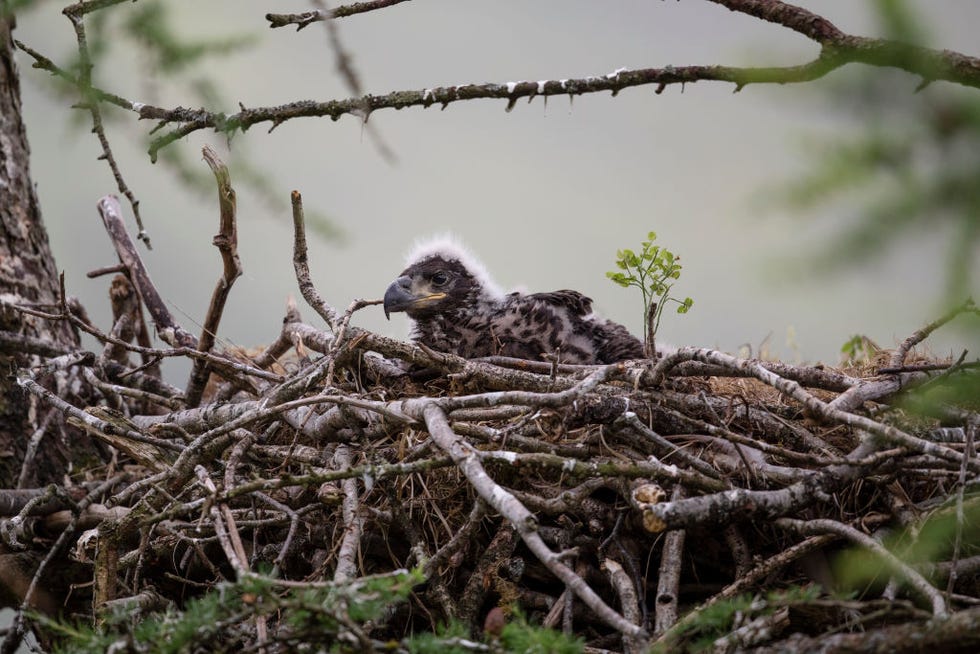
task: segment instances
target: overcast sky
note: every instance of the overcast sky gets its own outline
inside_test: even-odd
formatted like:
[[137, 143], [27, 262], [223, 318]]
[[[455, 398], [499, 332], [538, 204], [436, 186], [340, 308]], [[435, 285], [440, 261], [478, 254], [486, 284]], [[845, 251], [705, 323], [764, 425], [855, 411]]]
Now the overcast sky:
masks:
[[[760, 208], [769, 188], [806, 168], [808, 140], [850, 127], [831, 98], [833, 79], [801, 87], [751, 86], [734, 95], [731, 85], [704, 82], [655, 94], [650, 87], [565, 99], [522, 101], [509, 113], [501, 100], [376, 112], [370, 120], [398, 158], [387, 164], [355, 119], [300, 119], [268, 132], [262, 125], [234, 138], [229, 152], [222, 136], [200, 131], [173, 146], [195, 163], [204, 144], [212, 144], [232, 164], [245, 156], [266, 171], [287, 206], [291, 189], [301, 190], [309, 209], [329, 215], [346, 236], [342, 242], [312, 242], [314, 279], [327, 299], [343, 309], [354, 298], [377, 298], [403, 267], [403, 255], [417, 237], [448, 230], [457, 234], [481, 257], [500, 285], [540, 291], [571, 287], [593, 297], [597, 310], [641, 333], [640, 297], [607, 281], [618, 248], [635, 247], [650, 229], [686, 264], [675, 291], [696, 301], [688, 316], [665, 316], [661, 338], [678, 345], [702, 345], [731, 351], [764, 345], [784, 359], [837, 362], [842, 342], [861, 332], [887, 347], [938, 315], [942, 265], [909, 265], [907, 257], [942, 262], [943, 234], [919, 234], [902, 251], [863, 267], [786, 276], [776, 263], [811, 252], [833, 221]], [[339, 21], [340, 34], [367, 91], [374, 94], [455, 84], [585, 77], [619, 69], [704, 64], [746, 65], [803, 63], [818, 52], [814, 44], [793, 32], [702, 1], [648, 2], [418, 0]], [[46, 77], [21, 56], [24, 105], [32, 151], [32, 168], [59, 268], [66, 270], [68, 287], [107, 330], [107, 279], [87, 280], [85, 271], [116, 262], [95, 208], [98, 198], [116, 189], [94, 136], [78, 128], [66, 100], [45, 92]], [[210, 58], [198, 71], [219, 81], [228, 103], [224, 111], [310, 99], [320, 101], [348, 97], [321, 24], [300, 31], [266, 28], [265, 12], [309, 9], [305, 2], [171, 1], [180, 30], [189, 37], [252, 34], [257, 46], [229, 58]], [[210, 241], [217, 227], [216, 200], [191, 194], [161, 165], [150, 164], [141, 138], [153, 125], [131, 121], [113, 125], [109, 136], [129, 185], [138, 197], [155, 249], [145, 257], [153, 279], [185, 327], [196, 333], [222, 265]], [[233, 291], [220, 336], [246, 346], [270, 342], [278, 332], [287, 294], [297, 294], [291, 263], [291, 227], [288, 209], [271, 210], [239, 179], [240, 250], [246, 274]], [[133, 100], [171, 106], [195, 104], [186, 91], [139, 78], [141, 57], [123, 47], [96, 76], [96, 84]], [[922, 1], [937, 45], [977, 56], [980, 3], [970, 0]], [[16, 37], [61, 62], [69, 61], [75, 35], [56, 2], [20, 16]], [[869, 1], [802, 1], [849, 33], [876, 35]], [[400, 338], [409, 330], [404, 315], [385, 322], [381, 308], [369, 308], [354, 322]], [[935, 341], [938, 349], [965, 346], [962, 333], [951, 332]], [[111, 11], [120, 19], [145, 3], [126, 3]], [[907, 77], [910, 95], [918, 81]]]

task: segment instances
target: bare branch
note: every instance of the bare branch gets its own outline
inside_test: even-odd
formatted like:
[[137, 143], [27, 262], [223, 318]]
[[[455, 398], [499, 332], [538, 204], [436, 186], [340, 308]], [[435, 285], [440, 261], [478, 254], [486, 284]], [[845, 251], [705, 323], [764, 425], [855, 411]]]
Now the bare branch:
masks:
[[800, 33], [820, 43], [834, 42], [844, 37], [844, 33], [826, 19], [803, 8], [776, 0], [708, 0], [726, 7], [734, 12], [744, 13], [767, 21], [782, 25]]
[[297, 31], [315, 22], [322, 21], [329, 21], [336, 18], [341, 18], [388, 7], [407, 0], [370, 0], [372, 1], [358, 2], [341, 6], [331, 10], [320, 10], [295, 14], [266, 14], [266, 18], [270, 23], [270, 28], [276, 28], [296, 24]]
[[[137, 236], [148, 248], [152, 250], [149, 236], [143, 224], [139, 210], [139, 202], [124, 180], [120, 169], [112, 152], [102, 119], [99, 94], [93, 93], [91, 75], [93, 67], [88, 48], [84, 24], [82, 16], [93, 9], [84, 7], [88, 4], [100, 4], [98, 3], [82, 3], [68, 8], [64, 12], [70, 19], [76, 33], [79, 57], [79, 73], [76, 86], [81, 94], [80, 105], [89, 109], [92, 119], [93, 129], [99, 140], [103, 153], [100, 158], [107, 160], [120, 192], [129, 200], [139, 231]], [[110, 1], [102, 3], [105, 7], [118, 3]], [[76, 12], [73, 7], [79, 8]]]
[[[214, 344], [225, 304], [235, 281], [242, 273], [242, 267], [237, 248], [236, 197], [227, 168], [208, 145], [203, 148], [203, 156], [216, 178], [220, 211], [220, 221], [219, 232], [213, 239], [213, 243], [220, 252], [223, 264], [223, 275], [218, 281], [213, 292], [197, 348], [203, 352], [209, 352]], [[210, 370], [201, 358], [194, 363], [186, 393], [188, 406], [196, 406], [199, 402], [209, 375]]]
[[876, 554], [895, 572], [904, 578], [916, 592], [931, 604], [934, 617], [940, 618], [948, 616], [948, 610], [941, 593], [916, 571], [901, 561], [875, 539], [845, 524], [830, 519], [820, 519], [804, 521], [784, 518], [776, 521], [777, 526], [805, 535], [816, 535], [829, 533], [838, 535], [858, 544]]
[[974, 302], [972, 297], [960, 305], [951, 309], [948, 313], [918, 330], [903, 341], [893, 353], [888, 366], [896, 369], [902, 367], [909, 352], [913, 347], [926, 339], [933, 332], [962, 314], [967, 313], [980, 314], [980, 309]]
[[291, 195], [293, 211], [294, 237], [294, 247], [293, 260], [295, 272], [301, 293], [308, 303], [326, 322], [333, 332], [337, 332], [341, 319], [335, 309], [326, 303], [315, 287], [311, 279], [308, 260], [308, 251], [305, 230], [305, 222], [301, 194], [297, 191], [293, 191]]
[[427, 403], [422, 412], [432, 437], [444, 451], [452, 457], [474, 488], [487, 503], [507, 518], [533, 553], [605, 622], [622, 633], [637, 638], [643, 638], [647, 635], [642, 628], [631, 623], [611, 608], [543, 542], [535, 529], [537, 524], [534, 516], [509, 493], [497, 484], [486, 474], [476, 455], [477, 451], [453, 433], [442, 410], [435, 403]]
[[159, 336], [170, 345], [197, 348], [197, 339], [181, 327], [173, 318], [164, 301], [155, 288], [143, 263], [126, 230], [118, 200], [115, 196], [110, 195], [102, 198], [97, 205], [106, 230], [121, 262], [127, 269], [129, 278], [136, 289], [142, 304], [146, 306], [152, 317]]

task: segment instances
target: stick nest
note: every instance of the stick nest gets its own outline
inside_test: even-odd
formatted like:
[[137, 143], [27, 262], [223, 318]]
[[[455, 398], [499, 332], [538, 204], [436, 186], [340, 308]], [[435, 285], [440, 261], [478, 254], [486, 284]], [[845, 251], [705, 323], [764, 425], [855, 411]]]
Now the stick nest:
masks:
[[[265, 350], [200, 353], [177, 340], [172, 351], [136, 347], [138, 316], [120, 300], [111, 333], [99, 332], [66, 303], [58, 318], [98, 335], [106, 345], [102, 354], [48, 351], [17, 379], [26, 392], [51, 408], [51, 424], [71, 425], [73, 438], [92, 437], [100, 460], [77, 464], [67, 484], [19, 492], [2, 529], [6, 550], [50, 556], [35, 574], [32, 603], [72, 582], [66, 608], [121, 642], [140, 641], [134, 625], [184, 608], [203, 622], [190, 631], [188, 652], [219, 640], [226, 649], [289, 651], [301, 644], [361, 651], [410, 649], [412, 634], [439, 631], [441, 647], [480, 651], [515, 647], [511, 625], [543, 625], [566, 633], [571, 648], [617, 651], [778, 648], [862, 649], [878, 638], [902, 646], [910, 629], [940, 645], [970, 649], [977, 644], [980, 597], [975, 395], [950, 394], [950, 389], [976, 388], [977, 364], [919, 359], [910, 353], [939, 323], [859, 366], [837, 369], [739, 358], [709, 349], [684, 348], [659, 359], [590, 367], [501, 359], [469, 361], [356, 329], [348, 323], [361, 301], [342, 316], [321, 302], [309, 283], [303, 293], [333, 329], [320, 331], [290, 307], [279, 338]], [[193, 358], [192, 380], [208, 381], [194, 397], [161, 381], [154, 365], [162, 355]], [[114, 282], [115, 298], [128, 297], [126, 277]], [[35, 614], [40, 632], [62, 633]], [[942, 320], [977, 309], [971, 302]], [[304, 289], [303, 257], [297, 256], [300, 287]], [[53, 388], [87, 388], [59, 396]]]

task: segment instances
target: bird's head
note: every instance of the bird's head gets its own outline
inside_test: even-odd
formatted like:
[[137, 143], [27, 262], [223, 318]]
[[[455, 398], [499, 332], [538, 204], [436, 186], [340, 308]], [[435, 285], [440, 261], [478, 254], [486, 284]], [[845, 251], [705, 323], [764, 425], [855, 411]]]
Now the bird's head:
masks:
[[387, 318], [391, 312], [406, 312], [412, 319], [425, 319], [502, 295], [481, 264], [461, 245], [453, 239], [442, 237], [417, 245], [408, 256], [407, 265], [398, 278], [388, 286], [384, 296], [384, 309]]

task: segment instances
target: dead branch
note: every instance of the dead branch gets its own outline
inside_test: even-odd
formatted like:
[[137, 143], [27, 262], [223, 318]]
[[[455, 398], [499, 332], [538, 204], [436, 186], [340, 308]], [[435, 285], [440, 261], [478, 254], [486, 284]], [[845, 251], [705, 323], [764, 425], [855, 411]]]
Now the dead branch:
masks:
[[[242, 273], [242, 266], [237, 249], [236, 194], [232, 187], [228, 169], [209, 146], [203, 148], [203, 156], [216, 178], [220, 211], [220, 221], [219, 232], [213, 239], [213, 243], [221, 254], [223, 265], [223, 274], [215, 286], [197, 345], [202, 352], [209, 352], [213, 347], [224, 308], [234, 282]], [[194, 363], [187, 388], [186, 399], [188, 406], [198, 406], [210, 371], [203, 359], [197, 359]]]
[[197, 339], [181, 327], [173, 318], [152, 282], [148, 272], [126, 230], [119, 202], [115, 196], [109, 195], [100, 200], [98, 208], [106, 230], [112, 242], [121, 263], [126, 268], [128, 277], [133, 284], [142, 304], [150, 312], [160, 338], [174, 347], [196, 347]]
[[270, 23], [270, 27], [275, 28], [295, 24], [298, 31], [316, 21], [328, 21], [374, 10], [382, 9], [407, 0], [373, 0], [363, 2], [357, 2], [327, 10], [319, 10], [297, 14], [266, 14], [266, 18]]

